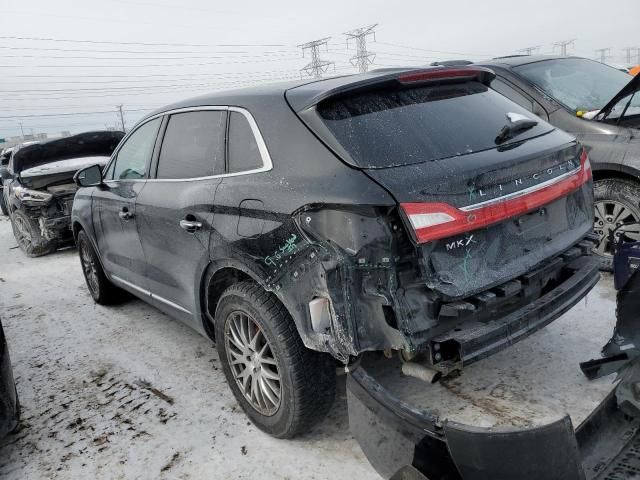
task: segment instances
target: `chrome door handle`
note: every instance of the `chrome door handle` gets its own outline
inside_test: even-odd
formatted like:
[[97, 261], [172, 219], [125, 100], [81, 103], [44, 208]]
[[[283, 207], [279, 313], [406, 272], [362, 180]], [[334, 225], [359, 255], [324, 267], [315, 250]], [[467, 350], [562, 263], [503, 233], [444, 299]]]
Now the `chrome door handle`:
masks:
[[181, 220], [179, 223], [181, 228], [185, 230], [190, 233], [192, 233], [202, 228], [202, 223], [197, 221], [185, 220]]

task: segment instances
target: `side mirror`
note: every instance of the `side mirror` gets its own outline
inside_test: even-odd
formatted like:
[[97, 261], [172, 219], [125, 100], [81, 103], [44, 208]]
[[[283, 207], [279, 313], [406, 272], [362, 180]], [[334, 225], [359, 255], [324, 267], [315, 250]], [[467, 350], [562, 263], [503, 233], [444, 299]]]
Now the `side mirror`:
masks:
[[84, 187], [97, 186], [103, 183], [102, 171], [100, 165], [94, 165], [87, 167], [80, 170], [74, 175], [74, 180], [76, 184], [80, 187]]

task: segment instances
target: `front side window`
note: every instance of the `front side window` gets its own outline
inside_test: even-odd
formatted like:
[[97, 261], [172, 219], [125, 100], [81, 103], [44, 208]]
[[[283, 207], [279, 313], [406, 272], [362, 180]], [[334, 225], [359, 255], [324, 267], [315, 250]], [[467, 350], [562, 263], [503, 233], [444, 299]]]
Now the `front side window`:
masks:
[[113, 170], [113, 179], [117, 180], [122, 179], [141, 179], [146, 177], [146, 166], [151, 157], [159, 127], [161, 122], [161, 118], [157, 118], [146, 123], [133, 132], [118, 152]]
[[261, 156], [255, 136], [247, 119], [243, 114], [234, 111], [230, 112], [229, 127], [229, 173], [248, 171], [257, 169], [263, 166]]
[[157, 178], [162, 179], [177, 179], [207, 177], [224, 172], [225, 131], [226, 127], [226, 111], [219, 111], [207, 110], [182, 113], [171, 115], [165, 133], [158, 161]]

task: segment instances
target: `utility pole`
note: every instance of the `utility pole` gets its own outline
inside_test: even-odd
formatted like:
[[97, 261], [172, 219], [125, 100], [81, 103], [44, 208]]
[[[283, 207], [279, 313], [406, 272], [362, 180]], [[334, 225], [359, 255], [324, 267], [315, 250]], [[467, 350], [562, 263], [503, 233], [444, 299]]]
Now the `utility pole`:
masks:
[[24, 134], [23, 123], [21, 122], [19, 122], [20, 128], [21, 130], [21, 134], [24, 141]]
[[565, 40], [557, 42], [554, 43], [554, 49], [556, 46], [560, 47], [561, 55], [566, 57], [567, 53], [567, 47], [570, 46], [574, 46], [575, 39], [568, 39], [570, 40]]
[[534, 53], [538, 53], [538, 52], [541, 47], [541, 45], [537, 45], [539, 46], [532, 46], [521, 49], [520, 52], [524, 52], [527, 55], [531, 55]]
[[125, 130], [125, 123], [123, 113], [123, 104], [121, 104], [116, 106], [117, 110], [118, 109], [120, 117], [122, 131], [124, 132]]
[[372, 35], [375, 42], [375, 33], [374, 29], [378, 24], [374, 24], [369, 26], [355, 29], [344, 33], [347, 37], [347, 49], [349, 46], [349, 40], [354, 39], [356, 42], [356, 55], [350, 58], [350, 62], [354, 67], [357, 66], [360, 73], [364, 73], [368, 71], [369, 64], [373, 63], [373, 59], [375, 58], [375, 53], [367, 51], [367, 47], [366, 42], [367, 36]]
[[323, 73], [327, 70], [330, 65], [334, 64], [334, 62], [321, 60], [319, 51], [320, 47], [324, 45], [328, 52], [328, 45], [327, 47], [328, 40], [332, 37], [326, 37], [321, 39], [312, 41], [297, 46], [302, 49], [303, 55], [304, 58], [305, 51], [309, 49], [311, 56], [311, 61], [301, 69], [301, 72], [305, 72], [306, 74], [315, 78], [321, 78]]
[[598, 55], [599, 53], [600, 59], [600, 63], [606, 63], [606, 59], [610, 56], [609, 53], [611, 50], [611, 48], [600, 48], [602, 49], [597, 49], [595, 50]]

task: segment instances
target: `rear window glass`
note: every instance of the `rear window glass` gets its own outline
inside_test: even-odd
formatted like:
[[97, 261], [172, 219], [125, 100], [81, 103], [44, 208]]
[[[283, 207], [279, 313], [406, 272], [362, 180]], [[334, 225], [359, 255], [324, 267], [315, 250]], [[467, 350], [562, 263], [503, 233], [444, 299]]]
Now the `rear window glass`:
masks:
[[224, 166], [225, 133], [226, 127], [226, 111], [196, 111], [171, 115], [166, 129], [158, 162], [157, 178], [164, 179], [176, 179], [206, 177], [223, 172]]
[[[365, 168], [379, 168], [412, 164], [463, 155], [496, 147], [495, 139], [507, 121], [506, 113], [512, 112], [535, 118], [532, 114], [513, 102], [478, 82], [467, 82], [461, 84], [429, 86], [407, 89], [369, 92], [338, 99], [330, 99], [318, 105], [318, 113], [329, 130], [358, 166]], [[502, 146], [539, 135], [552, 129], [550, 125], [538, 119], [539, 124], [507, 141]]]

